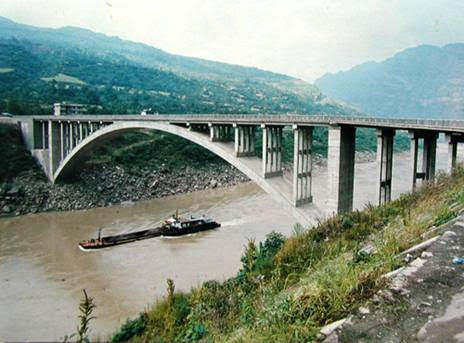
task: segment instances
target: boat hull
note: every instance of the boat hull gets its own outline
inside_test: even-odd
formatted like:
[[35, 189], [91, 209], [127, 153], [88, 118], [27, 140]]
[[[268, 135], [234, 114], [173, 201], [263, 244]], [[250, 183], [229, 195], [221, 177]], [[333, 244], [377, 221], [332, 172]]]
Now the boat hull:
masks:
[[88, 251], [102, 249], [141, 240], [162, 236], [167, 237], [174, 237], [186, 235], [208, 230], [214, 229], [221, 226], [219, 223], [211, 221], [212, 222], [207, 222], [191, 227], [181, 229], [168, 226], [164, 226], [132, 233], [103, 237], [100, 241], [94, 240], [79, 243], [79, 248], [84, 251]]

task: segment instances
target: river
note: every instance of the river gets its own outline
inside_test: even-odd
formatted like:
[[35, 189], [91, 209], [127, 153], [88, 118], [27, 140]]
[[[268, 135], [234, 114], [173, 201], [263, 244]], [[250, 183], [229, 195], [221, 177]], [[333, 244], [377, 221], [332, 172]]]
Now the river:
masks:
[[[173, 278], [177, 290], [187, 290], [209, 279], [223, 280], [235, 274], [240, 266], [240, 257], [248, 239], [262, 240], [273, 229], [287, 236], [291, 234], [294, 220], [253, 183], [245, 183], [234, 187], [204, 191], [109, 207], [81, 211], [32, 214], [0, 220], [0, 341], [51, 340], [62, 340], [65, 334], [73, 334], [78, 323], [78, 307], [83, 287], [95, 300], [96, 308], [94, 313], [97, 318], [91, 322], [91, 336], [105, 341], [126, 319], [137, 315], [165, 293], [167, 278]], [[179, 238], [155, 238], [94, 252], [82, 252], [76, 247], [79, 241], [95, 236], [98, 228], [103, 228], [104, 234], [144, 229], [149, 227], [173, 213], [177, 208], [183, 213], [206, 214], [223, 224], [219, 229]], [[361, 208], [368, 202], [374, 202], [376, 193], [376, 163], [370, 162], [356, 165], [355, 178], [355, 207]], [[406, 153], [394, 157], [393, 197], [397, 196], [409, 188], [409, 160]], [[326, 189], [327, 169], [319, 168], [314, 171], [313, 187], [314, 201], [323, 205], [327, 193]], [[439, 145], [437, 167], [442, 170], [446, 164], [446, 145]]]

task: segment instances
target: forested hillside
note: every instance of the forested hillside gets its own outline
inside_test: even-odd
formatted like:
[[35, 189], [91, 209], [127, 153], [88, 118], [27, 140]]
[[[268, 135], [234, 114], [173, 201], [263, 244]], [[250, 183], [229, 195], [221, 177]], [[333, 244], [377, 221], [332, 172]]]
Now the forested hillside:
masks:
[[464, 44], [451, 44], [440, 48], [435, 46], [425, 45], [407, 49], [382, 62], [368, 62], [357, 66], [347, 71], [334, 74], [326, 74], [314, 83], [327, 95], [354, 105], [361, 111], [382, 116], [436, 118], [447, 118], [464, 119]]
[[77, 102], [85, 104], [89, 113], [137, 113], [146, 108], [152, 108], [153, 112], [166, 113], [289, 113], [312, 114], [316, 113], [339, 114], [353, 113], [352, 111], [326, 99], [317, 88], [303, 81], [283, 75], [261, 70], [169, 54], [161, 50], [139, 43], [135, 43], [77, 28], [47, 29], [21, 25], [0, 17], [0, 110], [20, 114], [33, 113], [51, 113], [51, 103], [59, 101]]

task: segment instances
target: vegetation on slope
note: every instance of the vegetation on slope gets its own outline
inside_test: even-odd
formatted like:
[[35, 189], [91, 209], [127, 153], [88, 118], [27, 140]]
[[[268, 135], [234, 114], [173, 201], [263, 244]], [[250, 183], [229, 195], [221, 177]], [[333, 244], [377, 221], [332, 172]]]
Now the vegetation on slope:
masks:
[[335, 103], [326, 102], [321, 94], [310, 91], [312, 86], [302, 81], [283, 76], [279, 78], [269, 76], [273, 73], [261, 71], [259, 79], [248, 74], [246, 68], [237, 66], [237, 73], [242, 69], [242, 77], [213, 79], [179, 73], [138, 63], [116, 54], [99, 54], [83, 47], [51, 44], [30, 40], [26, 38], [20, 40], [3, 35], [0, 39], [0, 68], [10, 72], [0, 74], [0, 111], [7, 111], [16, 114], [46, 114], [52, 112], [51, 104], [62, 101], [82, 103], [86, 105], [88, 113], [140, 113], [142, 109], [149, 108], [158, 113], [293, 113], [307, 114], [316, 113], [344, 114], [353, 112]]
[[2, 139], [2, 144], [0, 144], [0, 160], [3, 161], [3, 165], [0, 169], [0, 182], [11, 178], [24, 171], [33, 169], [34, 170], [38, 170], [34, 160], [29, 152], [26, 148], [21, 139], [21, 135], [17, 125], [9, 124], [0, 124], [0, 136]]
[[[238, 274], [224, 282], [208, 281], [186, 293], [174, 291], [174, 284], [168, 280], [168, 294], [136, 319], [128, 321], [113, 337], [113, 341], [122, 341], [130, 339], [134, 342], [189, 342], [196, 341], [261, 342], [265, 341], [288, 342], [306, 342], [315, 338], [321, 326], [345, 317], [385, 284], [382, 275], [397, 268], [403, 263], [398, 254], [427, 237], [429, 228], [442, 224], [455, 217], [464, 208], [464, 170], [461, 166], [451, 177], [439, 175], [435, 183], [427, 184], [415, 193], [404, 195], [399, 199], [381, 207], [368, 206], [365, 210], [331, 217], [306, 232], [297, 227], [293, 236], [287, 239], [276, 233], [269, 234], [265, 242], [256, 245], [253, 240], [248, 242], [242, 258], [242, 267]], [[362, 248], [371, 245], [373, 252]]]

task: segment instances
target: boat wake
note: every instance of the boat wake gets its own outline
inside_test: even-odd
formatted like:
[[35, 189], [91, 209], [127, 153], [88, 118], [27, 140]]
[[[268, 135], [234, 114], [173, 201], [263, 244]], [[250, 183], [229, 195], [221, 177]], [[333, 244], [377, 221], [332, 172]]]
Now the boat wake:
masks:
[[222, 228], [223, 227], [230, 226], [236, 226], [245, 224], [251, 222], [251, 217], [246, 217], [244, 218], [236, 219], [229, 221], [221, 223]]

